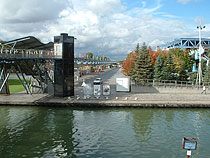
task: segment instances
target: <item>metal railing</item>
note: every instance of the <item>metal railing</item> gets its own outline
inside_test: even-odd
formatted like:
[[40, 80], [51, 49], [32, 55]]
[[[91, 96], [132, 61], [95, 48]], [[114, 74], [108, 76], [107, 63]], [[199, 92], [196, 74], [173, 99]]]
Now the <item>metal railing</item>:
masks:
[[[57, 55], [54, 50], [44, 50], [26, 49], [12, 49], [14, 50], [8, 49], [2, 49], [0, 53], [0, 59], [61, 59], [62, 57], [61, 55]], [[74, 59], [75, 64], [82, 65], [92, 65], [109, 64], [115, 64], [118, 62], [114, 61], [98, 60], [89, 59], [85, 59], [76, 57]]]
[[42, 50], [26, 49], [12, 49], [14, 50], [7, 49], [3, 49], [0, 54], [0, 58], [61, 58], [61, 56], [56, 55], [52, 49], [52, 51], [46, 50]]
[[[191, 81], [187, 81], [171, 80], [164, 80], [158, 81], [151, 79], [143, 79], [136, 82], [132, 82], [132, 85], [141, 86], [146, 86], [163, 87], [178, 87], [195, 88], [201, 88], [202, 86], [201, 84], [200, 86], [196, 84], [196, 80]], [[210, 82], [205, 82], [205, 86], [208, 87], [210, 87]]]

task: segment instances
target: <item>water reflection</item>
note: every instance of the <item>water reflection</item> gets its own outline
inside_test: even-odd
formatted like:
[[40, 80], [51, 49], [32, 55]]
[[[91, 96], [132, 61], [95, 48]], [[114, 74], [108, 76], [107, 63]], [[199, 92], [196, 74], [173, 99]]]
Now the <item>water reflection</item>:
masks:
[[165, 118], [165, 119], [167, 122], [169, 124], [174, 121], [174, 118], [175, 114], [174, 109], [166, 109], [168, 110], [164, 110]]
[[151, 125], [150, 127], [153, 118], [154, 110], [148, 109], [143, 109], [139, 110], [134, 110], [132, 111], [133, 117], [133, 128], [136, 134], [137, 140], [138, 141], [143, 142], [147, 141], [151, 139]]
[[73, 114], [73, 110], [68, 110], [50, 109], [44, 110], [41, 108], [32, 108], [34, 109], [27, 108], [23, 108], [14, 108], [6, 109], [1, 108], [0, 115], [0, 119], [4, 121], [1, 123], [0, 132], [0, 149], [1, 157], [55, 157], [66, 157], [67, 155], [71, 157], [77, 157], [75, 153], [79, 151], [74, 151], [75, 146], [79, 144], [74, 140], [73, 136], [76, 131], [74, 129], [73, 122], [74, 118]]
[[[208, 139], [206, 139], [210, 133], [210, 131], [205, 129], [210, 129], [209, 122], [210, 119], [209, 114], [210, 111], [207, 109], [137, 109], [132, 110], [133, 120], [133, 128], [135, 133], [136, 139], [139, 143], [138, 144], [140, 148], [144, 151], [142, 155], [146, 157], [150, 154], [150, 157], [178, 157], [186, 155], [185, 151], [181, 148], [181, 141], [183, 136], [188, 137], [195, 137], [199, 139], [200, 144], [198, 144], [198, 148], [193, 154], [195, 155], [192, 157], [199, 157], [201, 154], [198, 153], [202, 151], [202, 156], [205, 157], [208, 155], [205, 150], [205, 146], [209, 146]], [[171, 151], [167, 153], [163, 151]]]
[[188, 137], [198, 137], [198, 149], [192, 153], [194, 158], [203, 157], [210, 157], [208, 150], [210, 145], [208, 138], [210, 134], [210, 110], [206, 109], [130, 109], [124, 108], [112, 109], [83, 109], [61, 108], [22, 107], [0, 107], [0, 154], [2, 158], [19, 157], [58, 157], [56, 158], [65, 157], [81, 158], [86, 157], [113, 157], [118, 158], [125, 157], [134, 158], [138, 157], [153, 158], [159, 157], [164, 158], [186, 157], [186, 152], [181, 147], [181, 141], [183, 136]]

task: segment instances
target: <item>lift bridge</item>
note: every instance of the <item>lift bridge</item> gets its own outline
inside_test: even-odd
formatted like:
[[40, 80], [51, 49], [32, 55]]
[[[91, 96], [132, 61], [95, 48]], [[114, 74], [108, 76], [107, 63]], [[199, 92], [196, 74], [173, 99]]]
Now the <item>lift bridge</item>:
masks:
[[74, 37], [62, 32], [59, 36], [54, 36], [54, 41], [46, 44], [43, 43], [38, 39], [32, 36], [29, 36], [2, 43], [1, 42], [0, 62], [0, 94], [4, 93], [9, 94], [9, 87], [8, 80], [11, 73], [15, 73], [28, 94], [32, 94], [29, 84], [26, 79], [26, 75], [30, 75], [37, 84], [30, 86], [40, 89], [42, 93], [49, 93], [59, 97], [74, 96], [74, 64], [92, 65], [109, 64], [114, 63], [110, 61], [105, 61], [91, 60], [79, 58], [74, 58]]

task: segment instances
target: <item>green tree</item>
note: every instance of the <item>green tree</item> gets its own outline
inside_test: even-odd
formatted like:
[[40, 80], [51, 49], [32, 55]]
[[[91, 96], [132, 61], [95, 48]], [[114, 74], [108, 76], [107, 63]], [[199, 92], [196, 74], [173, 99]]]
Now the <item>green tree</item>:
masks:
[[176, 79], [175, 74], [175, 66], [173, 62], [173, 53], [169, 52], [165, 60], [163, 69], [162, 70], [162, 76], [163, 78], [161, 79], [166, 80], [174, 80]]
[[163, 55], [159, 54], [156, 60], [154, 67], [154, 79], [157, 81], [161, 81], [163, 78], [163, 73], [162, 73], [164, 65], [164, 61], [162, 56]]
[[86, 59], [93, 59], [93, 53], [92, 52], [88, 52], [87, 54], [86, 52]]
[[138, 42], [135, 50], [136, 51], [134, 52], [139, 54], [140, 50], [140, 47]]
[[210, 66], [208, 66], [210, 65], [206, 66], [206, 68], [204, 72], [204, 83], [206, 83], [210, 82]]
[[[0, 51], [2, 47], [1, 43], [2, 44], [3, 44], [7, 41], [0, 40]], [[10, 49], [10, 46], [6, 45], [5, 44], [4, 49]]]
[[143, 80], [144, 82], [147, 79], [151, 79], [152, 77], [152, 64], [151, 59], [149, 53], [149, 52], [145, 43], [144, 42], [142, 46], [141, 46], [139, 54], [137, 58], [136, 59], [134, 67], [132, 73], [131, 77], [133, 81], [139, 82]]

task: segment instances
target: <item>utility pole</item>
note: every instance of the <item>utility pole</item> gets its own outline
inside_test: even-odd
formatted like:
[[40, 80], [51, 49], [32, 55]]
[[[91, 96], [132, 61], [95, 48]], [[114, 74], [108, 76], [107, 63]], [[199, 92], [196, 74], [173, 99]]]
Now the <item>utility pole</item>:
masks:
[[201, 60], [201, 56], [204, 51], [204, 50], [201, 43], [201, 30], [205, 28], [205, 26], [200, 26], [202, 25], [198, 26], [197, 25], [197, 29], [199, 29], [199, 59], [198, 74], [198, 80], [199, 82], [198, 83], [200, 88], [202, 77], [202, 71]]

